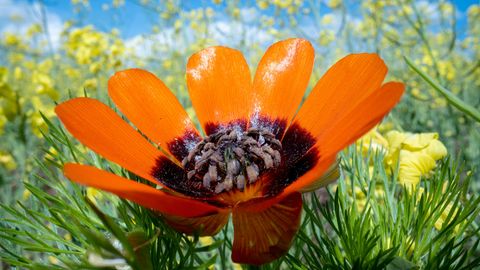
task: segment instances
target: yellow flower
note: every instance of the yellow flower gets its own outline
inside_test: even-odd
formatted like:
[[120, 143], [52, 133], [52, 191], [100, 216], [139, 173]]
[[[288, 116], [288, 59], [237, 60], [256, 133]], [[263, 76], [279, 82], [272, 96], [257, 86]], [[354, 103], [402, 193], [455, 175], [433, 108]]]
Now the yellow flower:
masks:
[[240, 9], [238, 8], [234, 8], [232, 11], [232, 16], [235, 18], [239, 18], [240, 14]]
[[173, 65], [173, 61], [171, 60], [164, 60], [162, 64], [165, 69], [167, 70], [171, 69]]
[[50, 147], [46, 153], [44, 154], [44, 158], [47, 159], [53, 159], [58, 155], [58, 151], [55, 148], [51, 147]]
[[[452, 209], [454, 204], [450, 203], [445, 207], [445, 209], [440, 216], [436, 221], [434, 225], [437, 230], [441, 230], [443, 226], [443, 224], [447, 221], [447, 217], [451, 214], [451, 217], [454, 217], [457, 213], [458, 209]], [[458, 231], [459, 227], [458, 224], [454, 229], [454, 231]], [[453, 212], [453, 213], [450, 212], [454, 211]]]
[[4, 152], [0, 152], [0, 165], [4, 167], [6, 169], [10, 171], [16, 169], [17, 165], [12, 155], [8, 153]]
[[285, 9], [289, 7], [289, 6], [293, 4], [293, 1], [291, 0], [274, 0], [273, 3], [275, 5], [279, 7], [280, 8]]
[[438, 139], [438, 133], [421, 133], [419, 134], [403, 133], [396, 131], [389, 131], [386, 136], [389, 146], [389, 151], [385, 161], [387, 166], [394, 167], [398, 162], [399, 168], [399, 182], [406, 185], [408, 187], [412, 187], [419, 183], [422, 176], [426, 176], [436, 165], [436, 161], [446, 156], [447, 154], [447, 150], [443, 144]]
[[99, 62], [94, 62], [96, 63], [92, 63], [89, 67], [89, 71], [94, 74], [96, 74], [100, 71], [102, 67], [101, 68], [101, 63]]
[[472, 5], [468, 8], [467, 13], [469, 17], [476, 17], [480, 15], [480, 5], [476, 4], [478, 5]]
[[27, 31], [27, 37], [31, 38], [32, 37], [42, 32], [42, 27], [41, 25], [37, 23], [30, 26]]
[[427, 175], [431, 170], [435, 168], [436, 164], [434, 159], [428, 155], [424, 153], [416, 153], [405, 150], [401, 150], [399, 158], [400, 159], [399, 166], [399, 182], [404, 185], [408, 187], [412, 187], [418, 184], [420, 180], [421, 176]]
[[335, 40], [335, 33], [331, 30], [321, 30], [319, 34], [319, 38], [318, 39], [319, 43], [321, 46], [325, 46], [329, 44]]
[[205, 237], [200, 237], [199, 240], [203, 247], [204, 246], [208, 246], [212, 244], [214, 243], [212, 242], [214, 242], [212, 237], [210, 236], [203, 236]]
[[215, 13], [213, 9], [211, 8], [207, 8], [205, 11], [205, 15], [209, 18], [212, 18], [213, 17]]
[[32, 130], [33, 134], [38, 137], [40, 138], [44, 135], [41, 133], [45, 133], [48, 129], [48, 127], [47, 125], [41, 116], [42, 115], [38, 112], [35, 112], [31, 114], [29, 118], [30, 119], [30, 123]]
[[374, 128], [362, 137], [357, 141], [357, 145], [360, 146], [363, 156], [367, 154], [369, 150], [376, 152], [376, 151], [385, 153], [385, 155], [388, 151], [389, 144], [387, 140], [378, 132], [377, 128]]
[[33, 72], [32, 79], [32, 83], [36, 85], [36, 93], [40, 94], [44, 94], [50, 97], [51, 99], [56, 100], [59, 98], [59, 94], [54, 88], [54, 83], [53, 81], [48, 74], [42, 73], [40, 71], [36, 70]]
[[15, 80], [20, 80], [22, 78], [23, 74], [23, 72], [21, 68], [19, 67], [15, 67], [14, 72], [14, 76]]
[[10, 33], [5, 33], [4, 36], [5, 45], [14, 47], [19, 46], [23, 43], [22, 42], [19, 37], [14, 34]]
[[[435, 220], [434, 226], [437, 230], [441, 230], [443, 226], [443, 225], [447, 220], [447, 219], [450, 214], [451, 213], [451, 217], [453, 217], [457, 214], [458, 208], [454, 209], [452, 209], [454, 204], [450, 203], [449, 203], [441, 214], [436, 221]], [[422, 195], [424, 196], [425, 190], [422, 186], [418, 189], [417, 196], [417, 197], [419, 201]], [[457, 225], [454, 229], [455, 232], [459, 230], [459, 225]], [[446, 182], [443, 188], [444, 192], [446, 187], [447, 182]], [[454, 211], [453, 213], [450, 212]]]
[[72, 239], [72, 237], [70, 233], [66, 233], [64, 236], [64, 239], [68, 241], [71, 241]]
[[114, 8], [118, 8], [125, 5], [125, 0], [113, 0], [112, 4]]
[[87, 90], [93, 90], [97, 88], [98, 84], [98, 80], [94, 78], [89, 79], [85, 80], [85, 81], [82, 87], [83, 88]]
[[31, 192], [27, 189], [25, 189], [22, 194], [22, 200], [24, 201], [29, 200], [27, 199], [31, 196]]
[[64, 71], [67, 76], [72, 79], [77, 78], [81, 76], [79, 71], [74, 68], [69, 67], [64, 70]]
[[338, 8], [342, 3], [342, 1], [340, 0], [331, 0], [327, 2], [327, 6], [332, 9]]
[[326, 25], [330, 24], [332, 23], [334, 18], [332, 14], [327, 14], [323, 16], [321, 20], [321, 24]]
[[407, 254], [411, 256], [414, 253], [415, 249], [415, 241], [411, 236], [407, 236], [405, 242]]
[[3, 116], [3, 110], [4, 109], [0, 108], [0, 134], [1, 136], [4, 132], [4, 127], [8, 120], [4, 114]]
[[100, 200], [104, 199], [103, 198], [103, 194], [98, 190], [94, 188], [88, 187], [87, 187], [86, 191], [86, 195], [88, 199], [96, 204], [97, 203], [97, 199]]
[[267, 9], [269, 6], [269, 2], [264, 0], [261, 0], [257, 1], [257, 6], [261, 9]]
[[59, 261], [56, 257], [52, 256], [48, 256], [48, 259], [51, 264], [55, 264], [55, 265], [59, 263]]

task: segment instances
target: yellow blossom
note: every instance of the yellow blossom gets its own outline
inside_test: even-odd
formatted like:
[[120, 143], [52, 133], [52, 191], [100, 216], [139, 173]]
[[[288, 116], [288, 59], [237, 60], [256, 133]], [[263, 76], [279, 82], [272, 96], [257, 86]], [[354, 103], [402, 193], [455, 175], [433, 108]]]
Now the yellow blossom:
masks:
[[22, 200], [25, 201], [29, 199], [31, 195], [31, 192], [27, 189], [25, 189], [22, 194]]
[[404, 133], [396, 131], [391, 131], [387, 133], [386, 138], [389, 144], [389, 151], [386, 157], [386, 165], [393, 167], [398, 163], [399, 167], [399, 182], [406, 185], [408, 187], [412, 187], [418, 184], [422, 176], [427, 176], [430, 171], [435, 168], [437, 160], [441, 159], [447, 155], [447, 150], [443, 144], [438, 139], [438, 133], [422, 133], [418, 134]]
[[1, 136], [4, 132], [4, 127], [6, 124], [8, 120], [6, 116], [4, 115], [3, 114], [3, 110], [4, 109], [0, 108], [0, 134]]
[[94, 62], [96, 63], [92, 63], [89, 67], [89, 71], [94, 74], [98, 73], [101, 69], [101, 63], [99, 62]]
[[239, 18], [240, 14], [240, 9], [238, 8], [234, 8], [232, 11], [232, 16], [235, 18]]
[[203, 247], [204, 246], [208, 246], [212, 244], [213, 244], [214, 240], [211, 236], [203, 236], [205, 237], [200, 237], [199, 240]]
[[0, 151], [0, 165], [6, 169], [10, 171], [16, 169], [17, 165], [12, 155], [8, 153]]
[[14, 34], [10, 33], [5, 33], [4, 36], [4, 40], [6, 45], [9, 46], [15, 47], [16, 46], [20, 46], [22, 43], [18, 36]]
[[72, 239], [72, 237], [70, 233], [66, 233], [64, 236], [64, 239], [68, 241], [71, 241]]
[[[434, 226], [437, 230], [441, 230], [443, 226], [443, 225], [447, 220], [447, 219], [450, 214], [452, 218], [453, 217], [457, 214], [459, 208], [453, 209], [453, 204], [449, 203], [442, 212], [441, 214], [436, 221], [435, 220]], [[417, 192], [417, 199], [420, 200], [421, 196], [426, 196], [425, 193], [425, 189], [422, 187], [420, 187]], [[457, 225], [454, 229], [454, 231], [458, 231], [459, 227], [459, 225]], [[444, 184], [443, 190], [444, 192], [447, 185], [446, 181]]]
[[399, 182], [407, 187], [412, 187], [416, 186], [419, 182], [421, 177], [427, 175], [431, 170], [435, 168], [436, 164], [434, 159], [428, 155], [424, 153], [416, 153], [405, 150], [401, 150], [399, 157]]
[[291, 4], [292, 6], [293, 1], [291, 0], [274, 0], [273, 3], [275, 5], [279, 7], [280, 8], [285, 9], [289, 7]]
[[29, 27], [26, 34], [28, 38], [29, 37], [30, 38], [42, 32], [42, 27], [41, 25], [37, 23], [38, 24], [34, 24]]
[[257, 6], [261, 9], [267, 9], [269, 6], [269, 2], [264, 0], [261, 0], [257, 1]]
[[207, 8], [205, 11], [205, 15], [209, 18], [213, 17], [215, 13], [213, 9], [211, 8]]
[[385, 153], [387, 153], [388, 149], [388, 141], [378, 132], [377, 128], [374, 128], [363, 136], [363, 137], [358, 140], [358, 144], [360, 147], [363, 154], [366, 155], [370, 150], [377, 151]]
[[327, 25], [332, 23], [334, 18], [332, 14], [327, 14], [323, 16], [321, 20], [321, 24]]
[[47, 125], [41, 116], [42, 115], [38, 112], [35, 112], [29, 116], [31, 126], [33, 134], [40, 138], [44, 135], [41, 134], [44, 133], [48, 130], [48, 126]]
[[86, 195], [89, 200], [95, 203], [97, 203], [97, 199], [100, 200], [104, 199], [103, 198], [103, 193], [98, 190], [94, 188], [88, 187], [86, 189]]
[[480, 16], [480, 5], [476, 4], [475, 4], [473, 5], [472, 5], [468, 8], [467, 13], [469, 17], [475, 17]]
[[14, 72], [14, 76], [15, 80], [19, 80], [22, 79], [23, 73], [22, 69], [21, 68], [17, 66], [16, 68], [15, 66]]
[[171, 69], [172, 65], [173, 65], [173, 61], [169, 60], [164, 60], [162, 64], [163, 67], [167, 70]]
[[[444, 224], [447, 220], [447, 219], [450, 214], [452, 218], [453, 217], [457, 214], [458, 210], [459, 209], [451, 209], [453, 208], [453, 204], [451, 203], [449, 203], [436, 221], [434, 225], [437, 230], [441, 230]], [[454, 231], [458, 231], [459, 227], [458, 224], [454, 229]]]
[[124, 5], [125, 5], [125, 0], [113, 0], [112, 4], [114, 8], [118, 8]]
[[95, 78], [92, 78], [85, 80], [83, 85], [82, 88], [88, 90], [92, 90], [97, 89], [98, 85], [98, 80]]
[[412, 237], [408, 236], [405, 239], [406, 250], [409, 255], [411, 256], [415, 250], [415, 241]]
[[342, 3], [342, 0], [330, 0], [327, 2], [327, 6], [332, 9], [338, 8]]
[[51, 264], [58, 264], [59, 262], [59, 261], [56, 257], [52, 256], [48, 256], [48, 259]]
[[319, 34], [319, 38], [318, 39], [319, 43], [321, 46], [325, 46], [329, 44], [335, 40], [335, 33], [331, 30], [321, 30]]

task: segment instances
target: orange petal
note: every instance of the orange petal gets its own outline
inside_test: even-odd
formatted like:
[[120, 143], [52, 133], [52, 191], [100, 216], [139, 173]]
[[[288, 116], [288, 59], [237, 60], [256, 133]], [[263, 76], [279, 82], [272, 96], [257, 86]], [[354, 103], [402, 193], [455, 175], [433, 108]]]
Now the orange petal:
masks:
[[150, 139], [159, 145], [174, 156], [180, 161], [188, 154], [188, 147], [195, 144], [201, 140], [199, 135], [187, 114], [176, 98], [163, 82], [150, 72], [139, 69], [131, 69], [119, 72], [110, 78], [108, 85], [109, 95], [125, 116]]
[[[334, 182], [339, 179], [340, 175], [339, 166], [339, 161], [335, 162], [333, 164], [326, 170], [318, 168], [325, 165], [321, 165], [317, 167], [312, 168], [311, 173], [312, 176], [305, 176], [307, 177], [297, 179], [299, 183], [303, 182], [303, 187], [298, 190], [298, 191], [303, 193], [308, 192], [314, 191]], [[310, 177], [314, 181], [306, 181]], [[308, 184], [307, 182], [312, 182]]]
[[256, 72], [253, 84], [254, 100], [254, 113], [260, 115], [282, 120], [287, 124], [290, 122], [298, 108], [308, 84], [312, 70], [314, 61], [314, 50], [309, 41], [303, 39], [294, 38], [274, 43], [266, 52], [260, 62]]
[[315, 137], [319, 136], [326, 128], [349, 112], [359, 103], [380, 87], [383, 80], [387, 72], [387, 69], [383, 61], [375, 54], [365, 54], [352, 54], [347, 56], [340, 60], [329, 69], [319, 81], [314, 88], [300, 109], [294, 120], [298, 124], [309, 131]]
[[167, 215], [163, 215], [167, 223], [176, 230], [183, 233], [190, 235], [198, 234], [200, 236], [212, 236], [217, 234], [225, 225], [228, 221], [230, 213], [228, 212], [225, 212], [217, 214], [195, 218], [188, 218], [176, 216]]
[[55, 109], [56, 113], [69, 132], [82, 143], [107, 159], [112, 161], [142, 177], [154, 183], [158, 183], [151, 175], [151, 170], [155, 166], [157, 158], [163, 155], [128, 124], [124, 121], [112, 110], [107, 106], [97, 100], [88, 98], [75, 98], [60, 104]]
[[299, 227], [302, 207], [302, 199], [300, 193], [293, 193], [278, 203], [273, 205], [269, 208], [258, 211], [253, 203], [245, 207], [240, 206], [233, 211], [234, 239], [232, 250], [232, 261], [239, 263], [258, 265], [270, 262], [285, 254], [288, 250]]
[[326, 129], [318, 139], [317, 144], [320, 154], [326, 156], [333, 155], [355, 141], [379, 123], [383, 118], [399, 101], [404, 91], [404, 84], [396, 82], [388, 82], [356, 106], [347, 114]]
[[67, 178], [79, 184], [93, 187], [113, 193], [123, 198], [134, 202], [145, 207], [151, 208], [167, 214], [186, 217], [194, 217], [210, 215], [222, 210], [211, 205], [190, 199], [174, 196], [141, 183], [126, 179], [111, 173], [93, 167], [77, 164], [69, 163], [64, 165], [64, 173]]
[[381, 121], [384, 116], [389, 112], [400, 99], [404, 89], [404, 85], [400, 83], [391, 82], [384, 85], [356, 106], [347, 114], [343, 118], [339, 119], [325, 130], [317, 139], [317, 143], [307, 153], [314, 151], [319, 153], [321, 159], [313, 168], [289, 185], [280, 196], [284, 196], [292, 192], [299, 191], [303, 192], [311, 190], [313, 188], [328, 184], [331, 178], [327, 177], [323, 177], [328, 171], [329, 166], [334, 163], [336, 154], [344, 148], [355, 141]]
[[331, 156], [329, 157], [325, 157], [319, 160], [317, 164], [305, 174], [294, 181], [294, 182], [284, 189], [283, 193], [277, 196], [281, 197], [285, 196], [293, 192], [307, 192], [326, 185], [333, 181], [337, 178], [329, 178], [328, 175], [329, 169], [335, 164], [336, 156]]
[[187, 83], [192, 103], [196, 111], [197, 116], [207, 134], [214, 133], [218, 125], [225, 125], [235, 121], [241, 120], [245, 122], [241, 124], [246, 127], [246, 123], [251, 107], [251, 78], [248, 65], [241, 52], [236, 50], [225, 47], [216, 46], [205, 49], [191, 56], [187, 64]]

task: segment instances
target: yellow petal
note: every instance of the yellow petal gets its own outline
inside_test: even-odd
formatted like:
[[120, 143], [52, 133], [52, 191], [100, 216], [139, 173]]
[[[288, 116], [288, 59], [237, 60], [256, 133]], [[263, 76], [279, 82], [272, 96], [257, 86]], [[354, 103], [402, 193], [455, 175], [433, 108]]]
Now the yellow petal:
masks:
[[388, 142], [389, 148], [394, 151], [399, 148], [400, 148], [403, 142], [404, 142], [408, 135], [407, 133], [403, 133], [395, 130], [388, 132], [385, 137]]
[[419, 152], [412, 152], [405, 150], [401, 150], [399, 157], [400, 158], [399, 165], [399, 182], [409, 187], [413, 187], [419, 183], [421, 176], [424, 176], [432, 170], [436, 166], [435, 161], [433, 158], [425, 153]]
[[446, 156], [447, 154], [447, 150], [443, 143], [438, 140], [432, 140], [426, 148], [421, 151], [431, 156], [434, 160], [438, 160]]
[[363, 137], [358, 140], [358, 141], [361, 145], [361, 149], [363, 154], [367, 154], [370, 149], [374, 151], [378, 151], [380, 152], [387, 153], [389, 144], [387, 140], [378, 132], [377, 128], [374, 128], [363, 136]]
[[[456, 216], [459, 209], [457, 208], [453, 209], [453, 204], [451, 203], [449, 204], [448, 204], [440, 216], [436, 221], [434, 225], [437, 230], [441, 230], [443, 226], [443, 225], [447, 220], [447, 219], [451, 212], [451, 218], [455, 217]], [[458, 232], [458, 231], [460, 228], [460, 224], [459, 224], [454, 228], [454, 232]], [[451, 219], [448, 221], [450, 222], [453, 220]]]
[[403, 142], [403, 148], [411, 151], [415, 151], [420, 150], [426, 147], [434, 140], [438, 139], [438, 134], [436, 133], [420, 133], [418, 134], [413, 134], [407, 137]]

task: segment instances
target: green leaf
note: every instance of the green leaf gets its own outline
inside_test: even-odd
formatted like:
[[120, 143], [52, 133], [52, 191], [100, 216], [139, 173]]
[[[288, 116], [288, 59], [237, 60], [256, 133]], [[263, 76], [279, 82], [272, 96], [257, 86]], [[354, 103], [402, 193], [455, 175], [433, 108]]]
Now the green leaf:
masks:
[[148, 239], [148, 238], [144, 231], [140, 230], [136, 230], [127, 234], [127, 238], [131, 245], [134, 249], [136, 261], [140, 269], [149, 270], [153, 270], [153, 267], [150, 254], [150, 248], [151, 242], [155, 240], [158, 236], [158, 232], [153, 239]]
[[403, 258], [399, 257], [396, 257], [387, 265], [386, 270], [411, 270], [418, 269], [420, 268], [411, 262]]

